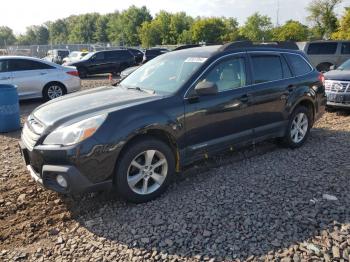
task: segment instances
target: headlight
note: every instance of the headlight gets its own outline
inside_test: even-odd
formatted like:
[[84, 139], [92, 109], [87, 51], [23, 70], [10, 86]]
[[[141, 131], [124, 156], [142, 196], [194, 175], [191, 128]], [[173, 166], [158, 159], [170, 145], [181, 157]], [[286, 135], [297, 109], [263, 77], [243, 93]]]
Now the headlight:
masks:
[[80, 121], [67, 126], [63, 126], [59, 127], [47, 136], [45, 140], [44, 139], [44, 144], [49, 145], [72, 145], [82, 141], [90, 137], [95, 133], [105, 120], [108, 115], [104, 114], [100, 115], [86, 119]]

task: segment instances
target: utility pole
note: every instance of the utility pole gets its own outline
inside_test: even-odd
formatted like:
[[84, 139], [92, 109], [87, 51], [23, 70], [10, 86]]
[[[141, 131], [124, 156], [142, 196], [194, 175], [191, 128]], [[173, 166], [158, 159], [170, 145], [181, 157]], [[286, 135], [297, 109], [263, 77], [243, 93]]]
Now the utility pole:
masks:
[[276, 27], [280, 26], [279, 25], [279, 10], [280, 12], [279, 8], [280, 10], [280, 5], [279, 0], [277, 0], [277, 4], [276, 17]]

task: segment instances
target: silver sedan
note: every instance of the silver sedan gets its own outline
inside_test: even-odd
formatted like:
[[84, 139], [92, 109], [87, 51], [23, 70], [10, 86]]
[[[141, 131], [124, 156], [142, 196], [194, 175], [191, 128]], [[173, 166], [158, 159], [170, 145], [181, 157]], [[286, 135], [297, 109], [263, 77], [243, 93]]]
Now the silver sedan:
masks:
[[47, 100], [50, 100], [72, 92], [80, 90], [81, 82], [77, 71], [75, 67], [63, 66], [36, 58], [17, 56], [0, 56], [0, 84], [11, 84], [17, 86], [18, 95], [21, 100], [35, 98], [43, 98]]

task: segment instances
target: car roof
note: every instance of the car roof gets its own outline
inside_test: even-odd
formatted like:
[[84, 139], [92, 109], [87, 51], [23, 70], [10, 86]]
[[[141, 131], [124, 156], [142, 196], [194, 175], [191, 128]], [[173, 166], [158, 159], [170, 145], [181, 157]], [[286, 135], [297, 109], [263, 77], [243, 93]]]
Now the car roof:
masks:
[[26, 56], [0, 56], [0, 60], [5, 59], [21, 59], [35, 61], [50, 65], [57, 68], [58, 67], [60, 67], [61, 66], [52, 62], [47, 61], [39, 58]]

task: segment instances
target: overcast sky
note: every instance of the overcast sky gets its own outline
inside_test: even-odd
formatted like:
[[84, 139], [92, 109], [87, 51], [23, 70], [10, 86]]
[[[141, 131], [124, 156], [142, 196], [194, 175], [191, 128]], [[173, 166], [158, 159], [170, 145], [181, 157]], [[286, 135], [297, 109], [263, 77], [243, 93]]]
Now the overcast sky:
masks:
[[[69, 16], [91, 12], [98, 12], [104, 14], [118, 10], [120, 11], [127, 8], [131, 5], [141, 6], [145, 5], [151, 11], [152, 15], [156, 14], [159, 10], [165, 10], [171, 12], [184, 11], [190, 15], [195, 16], [219, 16], [236, 17], [240, 23], [243, 23], [248, 16], [255, 12], [268, 15], [272, 18], [273, 23], [276, 23], [277, 5], [278, 0], [167, 0], [124, 0], [120, 1], [114, 0], [47, 0], [1, 0], [0, 7], [1, 12], [0, 19], [0, 25], [5, 25], [11, 27], [17, 33], [23, 33], [28, 25], [37, 25], [52, 20]], [[279, 0], [279, 10], [280, 23], [290, 19], [294, 19], [306, 23], [306, 18], [307, 14], [305, 8], [311, 0]], [[339, 15], [343, 12], [343, 6], [350, 6], [350, 0], [345, 0], [341, 7], [336, 10]]]

